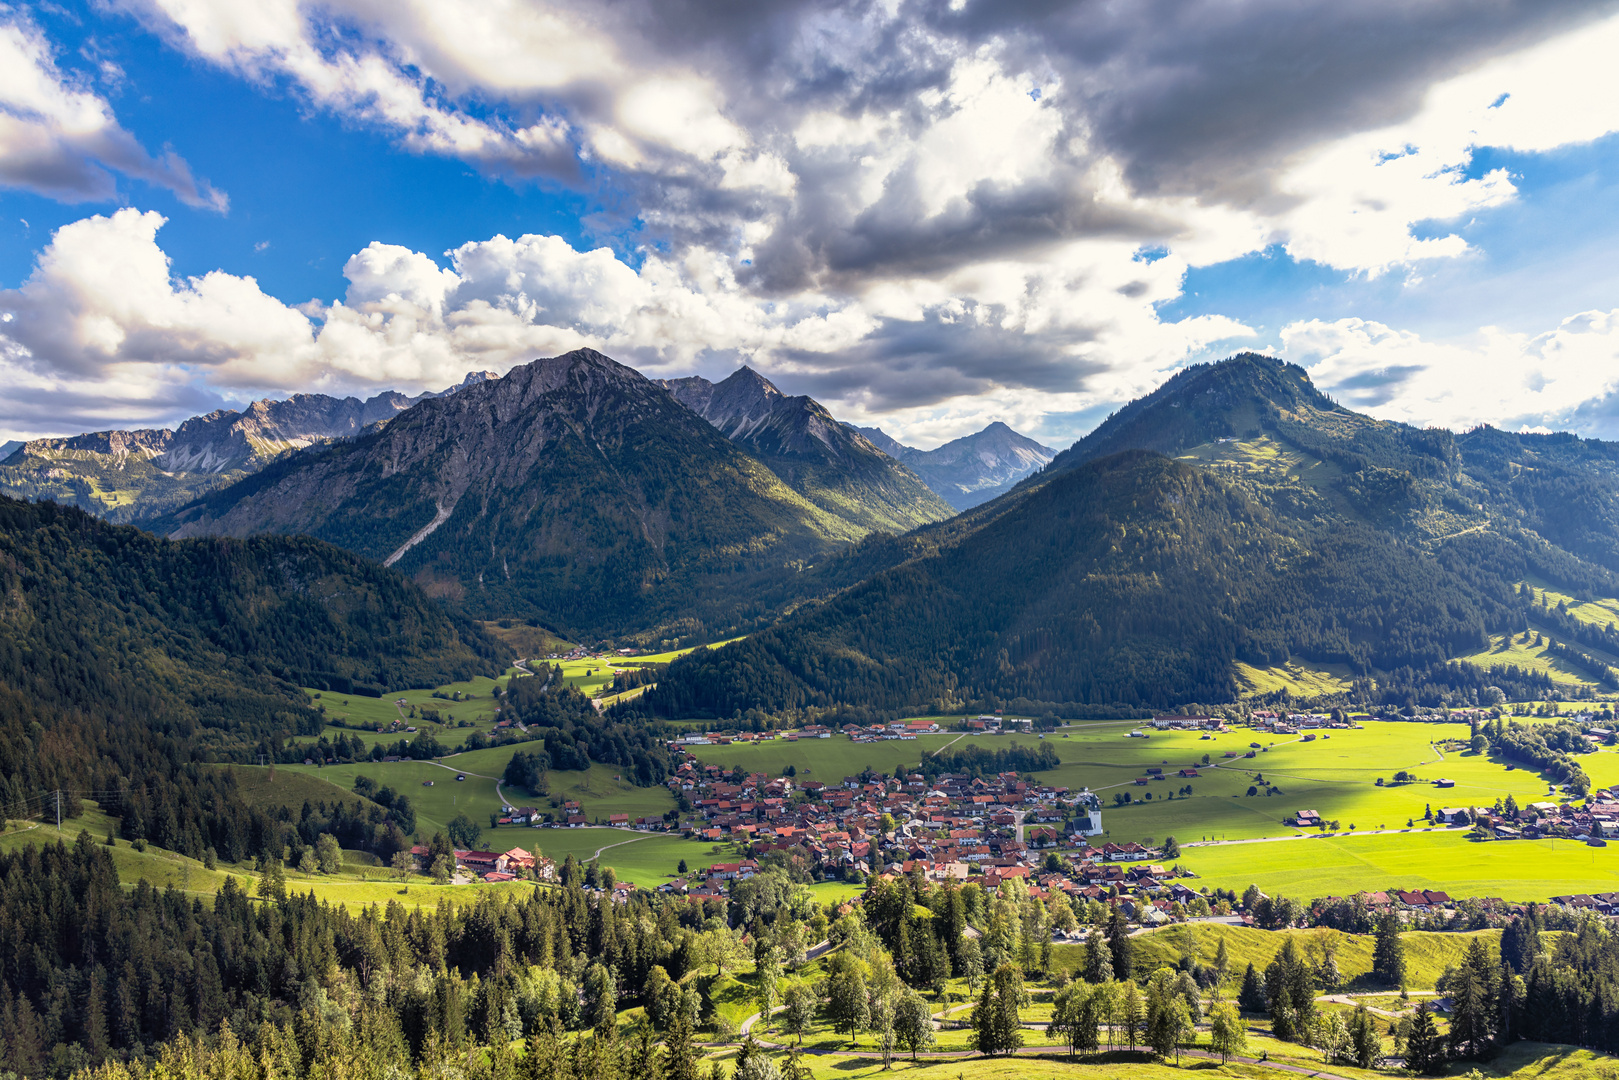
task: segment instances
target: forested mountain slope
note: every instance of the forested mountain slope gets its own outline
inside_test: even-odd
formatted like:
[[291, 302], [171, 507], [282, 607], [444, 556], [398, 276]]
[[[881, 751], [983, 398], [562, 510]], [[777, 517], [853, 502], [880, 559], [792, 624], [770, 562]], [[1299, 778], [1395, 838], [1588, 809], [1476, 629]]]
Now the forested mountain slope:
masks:
[[228, 784], [193, 763], [211, 760], [255, 760], [290, 734], [318, 732], [324, 723], [298, 689], [299, 684], [370, 693], [500, 672], [504, 658], [478, 627], [453, 614], [389, 571], [316, 540], [280, 537], [169, 542], [131, 527], [112, 526], [75, 509], [0, 499], [0, 788], [9, 818], [27, 817], [46, 790], [93, 791], [114, 814], [132, 809], [164, 834], [160, 844], [196, 855], [242, 825], [223, 822], [232, 812]]
[[535, 617], [571, 637], [637, 636], [652, 641], [711, 636], [758, 625], [812, 590], [832, 565], [860, 565], [832, 558], [869, 530], [813, 504], [659, 386], [591, 349], [515, 367], [506, 377], [424, 402], [356, 439], [295, 454], [154, 524], [176, 536], [306, 533], [395, 566], [434, 593], [480, 615]]
[[951, 516], [953, 510], [912, 469], [880, 450], [855, 429], [837, 422], [821, 404], [806, 396], [788, 396], [746, 365], [717, 384], [698, 377], [659, 381], [674, 397], [765, 464], [790, 487], [824, 511], [847, 520], [864, 530], [904, 531]]
[[855, 705], [891, 710], [1016, 698], [1039, 702], [1167, 705], [1233, 699], [1238, 662], [1262, 668], [1294, 661], [1348, 666], [1364, 698], [1402, 703], [1447, 695], [1465, 701], [1491, 683], [1530, 698], [1553, 688], [1545, 672], [1477, 658], [1530, 626], [1556, 634], [1554, 659], [1586, 681], [1554, 688], [1571, 693], [1619, 682], [1619, 634], [1536, 599], [1526, 582], [1549, 584], [1574, 597], [1619, 597], [1615, 448], [1569, 436], [1510, 436], [1484, 428], [1462, 436], [1380, 421], [1343, 409], [1313, 387], [1301, 368], [1247, 354], [1182, 372], [1153, 394], [1129, 405], [1008, 495], [901, 539], [908, 561], [747, 643], [677, 663], [641, 707], [668, 716]]

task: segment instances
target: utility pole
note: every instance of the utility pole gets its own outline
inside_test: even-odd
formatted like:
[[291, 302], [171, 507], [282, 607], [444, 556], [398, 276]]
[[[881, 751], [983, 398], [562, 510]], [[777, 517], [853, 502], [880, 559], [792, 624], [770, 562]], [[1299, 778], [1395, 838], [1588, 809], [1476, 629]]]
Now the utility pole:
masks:
[[62, 793], [59, 788], [56, 792], [56, 827], [60, 832], [61, 822], [61, 799]]

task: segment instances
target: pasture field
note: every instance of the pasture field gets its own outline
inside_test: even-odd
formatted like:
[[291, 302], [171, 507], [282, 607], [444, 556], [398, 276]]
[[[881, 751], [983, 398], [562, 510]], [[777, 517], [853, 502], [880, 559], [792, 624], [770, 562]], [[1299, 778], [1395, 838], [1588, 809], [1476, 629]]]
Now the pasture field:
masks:
[[[896, 1055], [891, 1071], [885, 1071], [880, 1058], [868, 1052], [857, 1055], [806, 1055], [803, 1060], [814, 1080], [868, 1080], [901, 1076], [909, 1080], [1173, 1080], [1178, 1077], [1228, 1077], [1277, 1079], [1289, 1074], [1262, 1066], [1185, 1057], [1178, 1067], [1172, 1059], [1156, 1063], [1144, 1055], [1121, 1052], [1106, 1052], [1071, 1061], [1055, 1047], [1050, 1053], [1009, 1058], [977, 1058], [910, 1061], [907, 1055]], [[1619, 1076], [1619, 1063], [1612, 1058], [1573, 1047], [1539, 1043], [1513, 1043], [1496, 1058], [1486, 1064], [1466, 1063], [1491, 1080], [1592, 1080]], [[1271, 1061], [1298, 1065], [1305, 1076], [1323, 1068], [1333, 1075], [1355, 1078], [1383, 1078], [1406, 1074], [1370, 1071], [1342, 1065], [1322, 1066], [1320, 1056], [1303, 1047], [1250, 1033], [1250, 1058], [1265, 1052]], [[771, 1053], [778, 1063], [785, 1060], [785, 1051]], [[1199, 1033], [1203, 1049], [1207, 1049], [1207, 1032]], [[731, 1060], [734, 1051], [716, 1056], [718, 1060]], [[1465, 1069], [1452, 1075], [1465, 1075]]]
[[[605, 821], [613, 813], [625, 813], [633, 817], [660, 816], [676, 807], [676, 799], [665, 786], [638, 787], [623, 780], [621, 767], [592, 762], [590, 770], [551, 770], [547, 775], [549, 795], [535, 795], [522, 788], [506, 787], [502, 789], [511, 805], [531, 805], [543, 810], [554, 811], [567, 801], [579, 801], [582, 813], [589, 819]], [[539, 749], [531, 744], [520, 743], [447, 756], [442, 763], [459, 770], [499, 779], [516, 751]]]
[[1282, 665], [1260, 669], [1238, 661], [1235, 666], [1238, 679], [1242, 686], [1242, 697], [1272, 693], [1285, 689], [1294, 697], [1302, 699], [1346, 693], [1352, 689], [1352, 673], [1348, 666], [1339, 664], [1314, 666], [1294, 661]]
[[[149, 844], [144, 851], [138, 851], [123, 839], [118, 839], [114, 848], [104, 848], [112, 857], [122, 883], [127, 887], [144, 878], [161, 889], [171, 885], [189, 894], [210, 897], [222, 886], [227, 874], [220, 870], [209, 871], [200, 861]], [[11, 853], [31, 845], [42, 847], [60, 842], [70, 847], [75, 844], [81, 831], [87, 833], [98, 846], [102, 846], [110, 828], [116, 830], [116, 820], [102, 812], [94, 802], [85, 801], [83, 814], [77, 819], [64, 819], [60, 829], [55, 828], [54, 817], [48, 822], [6, 822], [7, 830], [0, 834], [0, 851]]]
[[[590, 697], [599, 697], [612, 680], [614, 668], [624, 669], [670, 662], [702, 646], [693, 646], [663, 653], [629, 657], [589, 657], [573, 660], [546, 661], [541, 656], [536, 662], [561, 665], [565, 684], [575, 687]], [[711, 644], [708, 648], [717, 648], [742, 639], [739, 637]]]
[[[618, 662], [618, 666], [622, 667], [668, 663], [703, 646], [692, 646], [656, 654], [623, 658]], [[745, 635], [707, 644], [707, 648], [716, 649], [744, 639]]]
[[[1495, 666], [1512, 665], [1544, 674], [1554, 682], [1570, 686], [1595, 687], [1599, 685], [1585, 671], [1549, 653], [1548, 639], [1543, 636], [1541, 645], [1533, 645], [1519, 640], [1522, 635], [1491, 635], [1491, 644], [1487, 649], [1457, 658], [1463, 661], [1485, 669]], [[1588, 654], [1594, 651], [1590, 647], [1577, 643], [1569, 643]]]
[[1594, 787], [1611, 787], [1619, 782], [1619, 748], [1602, 748], [1593, 754], [1583, 755], [1579, 760], [1582, 767], [1590, 778]]
[[1462, 829], [1368, 836], [1342, 836], [1185, 848], [1179, 865], [1200, 875], [1195, 885], [1241, 890], [1254, 883], [1272, 895], [1282, 894], [1303, 899], [1396, 887], [1437, 889], [1458, 896], [1490, 896], [1518, 902], [1543, 901], [1555, 895], [1619, 890], [1619, 853], [1612, 848], [1596, 849], [1571, 840], [1471, 842]]
[[677, 835], [641, 833], [611, 828], [502, 828], [491, 832], [486, 830], [484, 840], [495, 850], [506, 850], [513, 846], [520, 846], [532, 852], [537, 851], [561, 864], [570, 854], [583, 864], [599, 856], [601, 866], [613, 868], [619, 881], [628, 881], [639, 887], [651, 889], [676, 876], [680, 861], [686, 860], [690, 873], [718, 862], [733, 861], [740, 857], [730, 846], [683, 839]]
[[509, 626], [502, 626], [499, 621], [486, 621], [481, 624], [489, 634], [511, 649], [512, 655], [521, 658], [542, 658], [553, 653], [564, 653], [574, 648], [574, 643], [563, 640], [544, 628], [515, 622]]
[[697, 746], [690, 750], [701, 762], [721, 765], [728, 770], [739, 765], [746, 771], [778, 776], [790, 763], [797, 771], [797, 780], [812, 779], [835, 785], [869, 767], [878, 772], [891, 775], [897, 765], [916, 765], [925, 753], [935, 752], [960, 738], [965, 746], [970, 740], [991, 749], [998, 748], [1014, 737], [976, 736], [962, 737], [960, 732], [920, 735], [915, 741], [902, 740], [856, 743], [840, 734], [827, 739], [801, 739], [793, 743], [778, 739], [762, 743]]
[[[289, 892], [314, 892], [320, 900], [352, 907], [395, 900], [407, 906], [435, 907], [442, 896], [459, 905], [474, 902], [480, 893], [495, 888], [534, 887], [525, 883], [436, 886], [418, 874], [401, 883], [389, 872], [349, 860], [360, 853], [345, 852], [346, 871], [333, 875], [307, 875], [289, 868], [284, 871]], [[250, 864], [233, 865], [222, 861], [210, 872], [202, 862], [150, 844], [141, 852], [120, 838], [110, 852], [124, 887], [131, 888], [142, 878], [159, 888], [171, 886], [188, 895], [209, 901], [231, 876], [251, 894], [257, 881]], [[56, 829], [54, 824], [10, 823], [16, 827], [0, 835], [0, 851], [16, 851], [31, 844], [74, 843], [82, 829], [100, 846], [113, 820], [88, 802], [84, 814]]]
[[336, 790], [333, 784], [319, 774], [323, 771], [303, 767], [277, 766], [272, 774], [271, 769], [254, 766], [224, 764], [214, 767], [233, 775], [239, 796], [251, 806], [265, 807], [288, 806], [297, 812], [305, 801], [323, 800], [330, 803], [343, 799], [357, 804], [367, 802], [348, 789]]
[[[499, 708], [493, 690], [504, 687], [517, 672], [514, 667], [498, 678], [492, 679], [483, 676], [434, 688], [398, 691], [381, 698], [303, 688], [313, 704], [324, 709], [329, 721], [325, 731], [327, 738], [360, 736], [368, 747], [380, 742], [389, 743], [414, 737], [402, 728], [413, 726], [453, 747], [474, 730], [491, 731]], [[436, 711], [444, 721], [436, 724], [421, 717], [423, 709]], [[291, 740], [295, 746], [314, 743], [318, 737], [302, 736]], [[389, 728], [398, 721], [402, 730], [377, 733], [376, 728]], [[457, 690], [464, 696], [462, 701], [447, 700]], [[408, 703], [405, 707], [396, 706], [395, 702], [402, 699]], [[436, 692], [447, 696], [441, 698], [433, 697]], [[455, 726], [464, 720], [469, 726]], [[340, 726], [330, 720], [342, 720]], [[411, 716], [412, 706], [418, 715]]]
[[1596, 598], [1584, 600], [1549, 587], [1541, 579], [1531, 578], [1528, 582], [1533, 591], [1536, 602], [1553, 608], [1561, 603], [1566, 604], [1569, 614], [1580, 621], [1605, 627], [1619, 622], [1619, 599], [1609, 598]]
[[599, 696], [602, 689], [612, 682], [614, 661], [589, 657], [575, 660], [540, 661], [561, 666], [564, 683], [577, 689], [589, 697]]
[[[401, 761], [321, 766], [277, 765], [277, 781], [283, 775], [299, 775], [323, 781], [337, 790], [332, 794], [352, 794], [355, 776], [365, 775], [409, 797], [417, 816], [417, 838], [430, 836], [460, 812], [465, 812], [478, 824], [487, 829], [489, 813], [500, 811], [502, 804], [493, 780], [471, 775], [464, 781], [457, 782], [455, 766], [442, 766], [429, 762]], [[242, 770], [259, 768], [255, 766], [237, 766]], [[429, 780], [434, 782], [432, 787], [423, 786]]]

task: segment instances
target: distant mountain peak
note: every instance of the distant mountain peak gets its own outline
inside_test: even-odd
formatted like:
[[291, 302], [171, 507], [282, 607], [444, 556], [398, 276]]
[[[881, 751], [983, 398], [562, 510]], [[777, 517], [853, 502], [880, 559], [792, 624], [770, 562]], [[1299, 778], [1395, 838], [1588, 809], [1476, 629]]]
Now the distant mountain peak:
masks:
[[745, 364], [717, 384], [696, 376], [658, 382], [681, 404], [709, 422], [727, 438], [758, 457], [796, 491], [831, 514], [850, 514], [865, 528], [899, 532], [950, 516], [950, 508], [913, 472], [893, 456], [884, 454], [858, 431], [837, 421], [823, 405], [808, 396], [786, 396], [766, 377]]
[[901, 444], [879, 428], [854, 428], [879, 449], [914, 469], [932, 489], [960, 512], [999, 496], [1020, 480], [1047, 464], [1057, 455], [1056, 451], [1022, 435], [998, 419], [976, 433], [953, 440], [933, 450], [925, 451]]

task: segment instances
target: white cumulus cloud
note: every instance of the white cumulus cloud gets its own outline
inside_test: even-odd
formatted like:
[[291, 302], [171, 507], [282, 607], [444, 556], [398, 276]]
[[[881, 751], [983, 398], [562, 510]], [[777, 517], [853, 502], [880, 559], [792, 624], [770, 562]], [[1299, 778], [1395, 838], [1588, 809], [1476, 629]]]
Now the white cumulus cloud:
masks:
[[118, 195], [113, 171], [171, 190], [185, 203], [223, 211], [227, 197], [193, 175], [185, 161], [168, 150], [154, 157], [118, 122], [109, 103], [90, 89], [86, 82], [60, 69], [50, 44], [40, 29], [24, 15], [0, 6], [0, 185], [26, 189], [66, 202], [105, 201]]

